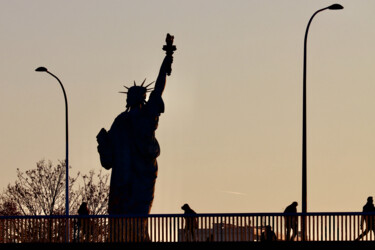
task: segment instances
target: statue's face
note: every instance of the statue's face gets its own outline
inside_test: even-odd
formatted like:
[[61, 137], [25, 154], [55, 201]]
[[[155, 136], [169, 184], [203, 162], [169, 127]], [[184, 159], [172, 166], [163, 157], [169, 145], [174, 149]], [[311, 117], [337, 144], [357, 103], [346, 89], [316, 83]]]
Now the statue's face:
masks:
[[146, 89], [143, 87], [138, 86], [134, 86], [130, 88], [127, 95], [127, 107], [134, 107], [143, 104], [146, 98]]

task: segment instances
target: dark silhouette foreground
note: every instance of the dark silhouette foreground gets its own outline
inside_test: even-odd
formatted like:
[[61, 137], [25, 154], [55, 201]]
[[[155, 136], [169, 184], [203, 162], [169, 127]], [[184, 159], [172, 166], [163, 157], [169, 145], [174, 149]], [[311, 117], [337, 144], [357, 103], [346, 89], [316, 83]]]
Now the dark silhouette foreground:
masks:
[[[185, 225], [184, 236], [186, 241], [196, 241], [196, 234], [195, 236], [196, 231], [198, 228], [198, 222], [197, 217], [196, 217], [189, 216], [185, 217]], [[192, 210], [188, 204], [185, 204], [180, 208], [185, 211], [184, 212], [185, 215], [195, 215], [197, 214], [193, 209]]]
[[[365, 236], [371, 231], [375, 233], [375, 220], [374, 216], [367, 215], [363, 215], [361, 219], [361, 228], [362, 232], [358, 237], [356, 240], [357, 241], [361, 239]], [[363, 208], [362, 212], [367, 213], [375, 212], [375, 207], [373, 203], [373, 198], [372, 196], [368, 196], [366, 204], [363, 207]], [[366, 225], [366, 229], [364, 230], [365, 225]]]
[[[285, 217], [285, 226], [286, 232], [285, 236], [287, 241], [291, 240], [293, 241], [298, 234], [298, 216], [288, 215], [286, 216]], [[295, 200], [292, 204], [288, 205], [284, 211], [285, 214], [292, 214], [297, 213], [297, 208], [298, 204]], [[292, 231], [292, 235], [291, 233]]]
[[[74, 230], [75, 230], [74, 235], [74, 241], [88, 240], [89, 235], [88, 235], [90, 223], [89, 225], [89, 218], [78, 218]], [[78, 210], [78, 215], [83, 216], [87, 216], [91, 213], [90, 212], [87, 206], [87, 202], [82, 202]], [[82, 239], [80, 238], [81, 236], [82, 238]]]
[[273, 231], [271, 226], [270, 225], [266, 225], [268, 226], [265, 226], [265, 230], [261, 233], [261, 240], [262, 242], [277, 241], [277, 237], [274, 231]]

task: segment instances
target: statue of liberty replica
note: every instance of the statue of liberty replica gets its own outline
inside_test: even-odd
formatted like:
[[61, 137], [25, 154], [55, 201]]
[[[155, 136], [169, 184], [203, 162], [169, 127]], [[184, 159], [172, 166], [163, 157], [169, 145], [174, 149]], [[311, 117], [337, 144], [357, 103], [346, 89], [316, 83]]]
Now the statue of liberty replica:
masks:
[[[108, 208], [109, 215], [115, 215], [111, 220], [116, 221], [116, 216], [121, 215], [116, 223], [111, 223], [110, 236], [112, 241], [148, 241], [147, 224], [147, 217], [141, 217], [149, 214], [153, 203], [155, 186], [158, 170], [157, 158], [160, 154], [160, 148], [157, 140], [155, 136], [155, 132], [158, 126], [159, 117], [164, 111], [164, 103], [162, 97], [163, 92], [166, 85], [166, 79], [171, 73], [171, 67], [173, 60], [173, 54], [176, 48], [173, 44], [174, 37], [167, 33], [166, 42], [162, 49], [166, 51], [166, 55], [161, 65], [160, 70], [153, 89], [151, 87], [154, 82], [145, 85], [146, 78], [142, 83], [137, 85], [135, 81], [132, 87], [123, 86], [127, 89], [123, 93], [127, 94], [126, 103], [126, 110], [116, 117], [111, 127], [107, 132], [103, 127], [97, 136], [98, 148], [101, 164], [106, 169], [112, 169]], [[118, 223], [121, 218], [125, 218], [126, 222]], [[150, 91], [148, 100], [145, 98]]]

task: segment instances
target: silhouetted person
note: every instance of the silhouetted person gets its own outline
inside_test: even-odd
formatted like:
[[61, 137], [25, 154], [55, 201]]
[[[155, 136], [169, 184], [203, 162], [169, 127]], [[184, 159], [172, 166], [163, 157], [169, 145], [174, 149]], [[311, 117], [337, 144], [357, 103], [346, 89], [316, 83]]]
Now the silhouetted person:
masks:
[[262, 242], [273, 241], [277, 241], [277, 237], [275, 233], [272, 229], [270, 225], [267, 225], [261, 235], [261, 240]]
[[[285, 218], [286, 238], [287, 241], [292, 240], [297, 236], [298, 232], [298, 216], [287, 215], [283, 218]], [[298, 204], [295, 200], [293, 203], [286, 207], [285, 211], [284, 209], [284, 214], [293, 214], [297, 213], [297, 208]], [[293, 231], [292, 235], [291, 236], [291, 231]]]
[[[362, 232], [358, 237], [356, 240], [359, 240], [369, 233], [371, 231], [373, 231], [375, 234], [375, 225], [374, 216], [368, 215], [363, 215], [361, 219], [361, 228]], [[367, 202], [363, 207], [363, 208], [362, 212], [367, 213], [371, 213], [375, 212], [375, 208], [373, 202], [373, 198], [374, 197], [370, 196], [367, 198]], [[366, 228], [363, 232], [364, 226], [364, 224], [366, 224]]]
[[[82, 234], [87, 241], [88, 239], [89, 223], [89, 219], [87, 218], [78, 218], [77, 225], [77, 239], [79, 242], [80, 233], [82, 230]], [[78, 210], [78, 215], [82, 216], [86, 216], [90, 214], [89, 210], [87, 206], [87, 202], [82, 202]]]
[[[185, 239], [188, 241], [193, 240], [191, 241], [195, 241], [195, 232], [198, 228], [198, 222], [197, 217], [188, 216], [186, 217], [185, 218]], [[185, 204], [180, 208], [185, 211], [184, 212], [185, 215], [195, 215], [196, 213], [193, 209], [192, 210], [188, 204]]]
[[[144, 87], [145, 79], [142, 84], [137, 86], [134, 81], [134, 86], [126, 87], [127, 92], [121, 92], [127, 94], [126, 103], [126, 110], [117, 116], [108, 132], [103, 128], [97, 136], [98, 144], [98, 149], [102, 166], [107, 169], [112, 169], [110, 187], [108, 211], [110, 215], [149, 215], [154, 198], [154, 192], [158, 169], [157, 158], [160, 153], [160, 148], [157, 140], [155, 136], [155, 132], [158, 126], [159, 117], [164, 111], [164, 104], [162, 96], [166, 83], [167, 76], [170, 72], [173, 59], [172, 55], [175, 48], [173, 45], [173, 37], [168, 34], [166, 40], [167, 45], [164, 46], [167, 54], [163, 61], [153, 90], [147, 88], [151, 83]], [[139, 227], [144, 231], [140, 234], [146, 234], [146, 229], [147, 217], [143, 223], [142, 228], [138, 225], [131, 226], [137, 229], [139, 234]], [[146, 92], [152, 92], [146, 102]], [[139, 240], [145, 240], [143, 236]]]

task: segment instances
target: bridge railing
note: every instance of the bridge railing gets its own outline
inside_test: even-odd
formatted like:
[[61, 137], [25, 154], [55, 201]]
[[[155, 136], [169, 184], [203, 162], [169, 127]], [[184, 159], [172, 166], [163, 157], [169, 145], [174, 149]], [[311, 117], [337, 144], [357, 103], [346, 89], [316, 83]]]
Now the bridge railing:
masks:
[[59, 243], [70, 242], [164, 242], [209, 241], [215, 242], [248, 241], [258, 242], [267, 239], [266, 232], [267, 225], [276, 234], [273, 240], [282, 241], [290, 240], [299, 241], [354, 241], [363, 233], [362, 241], [375, 241], [375, 213], [341, 212], [343, 213], [298, 213], [294, 214], [270, 213], [202, 214], [193, 215], [173, 214], [163, 214], [143, 216], [110, 216], [106, 215], [94, 216], [0, 216], [0, 243], [55, 242]]

